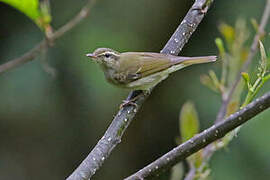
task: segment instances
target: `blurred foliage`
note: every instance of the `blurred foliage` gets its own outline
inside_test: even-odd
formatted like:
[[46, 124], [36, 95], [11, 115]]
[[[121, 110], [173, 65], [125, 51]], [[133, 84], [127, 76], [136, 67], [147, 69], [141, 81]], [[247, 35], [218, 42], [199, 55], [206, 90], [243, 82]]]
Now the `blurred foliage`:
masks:
[[[207, 87], [212, 90], [221, 94], [222, 98], [225, 96], [232, 87], [242, 67], [242, 65], [247, 58], [248, 54], [246, 42], [248, 39], [249, 34], [245, 21], [241, 19], [236, 20], [235, 28], [227, 24], [223, 23], [219, 26], [219, 30], [225, 40], [225, 44], [221, 38], [216, 38], [215, 42], [220, 54], [220, 58], [222, 61], [222, 67], [221, 78], [219, 79], [213, 70], [209, 70], [209, 75], [205, 75], [201, 76], [201, 82]], [[218, 150], [222, 148], [227, 147], [231, 140], [238, 134], [240, 127], [238, 127], [232, 132], [228, 134], [223, 138], [213, 143], [209, 146], [200, 151], [201, 155], [202, 156], [198, 156], [198, 153], [195, 154], [197, 158], [192, 160], [188, 158], [189, 163], [191, 168], [195, 168], [196, 173], [192, 179], [196, 180], [197, 179], [207, 179], [211, 171], [208, 162], [213, 154], [208, 155], [210, 148], [213, 153]], [[270, 75], [266, 74], [269, 70], [268, 69], [269, 64], [268, 59], [266, 55], [265, 49], [261, 41], [259, 43], [260, 48], [261, 60], [259, 63], [257, 77], [253, 84], [252, 84], [248, 73], [244, 72], [243, 71], [242, 76], [248, 88], [248, 92], [244, 101], [240, 108], [242, 108], [252, 101], [264, 84], [270, 77]], [[226, 114], [228, 116], [233, 113], [239, 109], [241, 95], [244, 87], [240, 84], [235, 91], [230, 103], [228, 105]], [[253, 18], [251, 22], [255, 30], [258, 30], [256, 21]], [[186, 127], [189, 122], [181, 121], [181, 127]], [[183, 128], [183, 132], [187, 132], [185, 128]], [[201, 154], [205, 150], [205, 156]], [[185, 104], [182, 109], [186, 109]], [[197, 162], [197, 165], [194, 163]], [[200, 161], [198, 157], [201, 159]]]
[[248, 73], [244, 72], [243, 71], [242, 76], [245, 82], [248, 89], [248, 92], [244, 101], [241, 107], [243, 108], [244, 107], [252, 101], [258, 93], [264, 84], [264, 83], [270, 79], [269, 68], [269, 58], [267, 58], [266, 54], [265, 49], [261, 41], [259, 43], [261, 58], [261, 60], [258, 67], [257, 79], [255, 80], [253, 84], [252, 84]]
[[35, 21], [36, 20], [40, 17], [39, 4], [39, 0], [1, 0], [1, 1], [10, 5], [19, 10], [29, 17]]
[[[180, 132], [181, 142], [184, 142], [188, 140], [194, 136], [198, 133], [199, 133], [199, 128], [200, 128], [198, 116], [197, 112], [193, 103], [189, 101], [187, 101], [182, 107], [180, 114], [179, 121], [180, 128]], [[202, 162], [202, 151], [200, 151], [187, 158], [187, 161], [190, 167], [192, 167], [197, 168], [201, 166]], [[176, 170], [171, 171], [173, 172], [172, 177], [175, 177], [176, 171], [175, 173]], [[180, 172], [181, 170], [178, 167], [178, 169]], [[177, 144], [181, 144], [180, 142]], [[175, 165], [178, 166], [180, 165]], [[177, 169], [176, 167], [174, 168]]]
[[[216, 73], [212, 70], [209, 71], [209, 75], [201, 75], [201, 82], [212, 90], [221, 94], [225, 94], [232, 86], [236, 78], [243, 63], [246, 59], [248, 54], [248, 47], [246, 43], [248, 39], [250, 33], [248, 30], [246, 23], [243, 19], [238, 19], [235, 24], [235, 28], [225, 23], [220, 23], [219, 30], [221, 34], [225, 40], [225, 44], [221, 38], [216, 38], [215, 42], [217, 47], [219, 51], [219, 57], [222, 63], [222, 70], [220, 79], [218, 79]], [[240, 95], [242, 91], [241, 85], [235, 93], [235, 97], [231, 103], [236, 104], [239, 100]]]
[[50, 25], [51, 19], [50, 11], [49, 0], [42, 0], [40, 3], [39, 0], [0, 0], [1, 3], [1, 1], [15, 8], [23, 13], [30, 18], [43, 30], [48, 34], [49, 32], [50, 34], [51, 29]]
[[191, 138], [196, 134], [199, 132], [199, 122], [197, 112], [192, 102], [186, 102], [182, 107], [179, 119], [180, 129], [181, 136], [182, 142], [184, 142]]
[[[103, 134], [128, 91], [117, 89], [106, 82], [102, 73], [95, 64], [90, 62], [85, 56], [86, 52], [91, 52], [98, 47], [109, 47], [121, 51], [148, 51], [159, 52], [188, 10], [193, 2], [188, 0], [153, 0], [145, 1], [119, 0], [115, 1], [103, 0], [97, 2], [96, 6], [91, 10], [90, 16], [79, 25], [60, 39], [48, 51], [47, 57], [49, 62], [57, 70], [57, 75], [53, 77], [44, 71], [39, 61], [41, 57], [37, 57], [36, 60], [4, 74], [0, 74], [0, 143], [0, 179], [10, 180], [15, 179], [27, 180], [31, 179], [50, 180], [65, 179], [85, 157]], [[99, 180], [110, 179], [122, 179], [151, 162], [175, 146], [174, 137], [179, 134], [179, 106], [183, 104], [190, 98], [196, 105], [196, 110], [200, 116], [200, 130], [212, 125], [219, 107], [219, 97], [200, 84], [199, 75], [211, 69], [215, 72], [218, 82], [222, 82], [219, 76], [222, 72], [217, 63], [224, 62], [220, 60], [215, 64], [208, 64], [189, 67], [173, 74], [157, 86], [135, 119], [131, 124], [120, 145], [97, 173], [93, 179]], [[237, 140], [230, 143], [230, 153], [223, 151], [216, 152], [210, 163], [212, 178], [220, 180], [242, 180], [267, 179], [270, 175], [270, 166], [269, 161], [270, 145], [265, 142], [265, 137], [270, 136], [268, 129], [270, 112], [265, 112], [243, 127], [241, 133]], [[232, 25], [240, 13], [244, 19], [259, 18], [265, 3], [256, 3], [252, 0], [231, 0], [229, 1], [215, 1], [208, 13], [181, 53], [184, 56], [213, 55], [218, 53], [213, 42], [218, 35], [217, 25], [222, 21]], [[0, 16], [1, 20], [0, 29], [0, 62], [4, 63], [11, 59], [18, 57], [36, 45], [44, 36], [27, 17], [10, 6], [0, 2]], [[76, 14], [87, 1], [59, 0], [51, 2], [51, 13], [54, 21], [49, 24], [56, 28], [61, 26]], [[170, 173], [154, 178], [158, 180], [169, 179]], [[265, 83], [259, 94], [263, 93], [270, 87], [269, 83]], [[264, 44], [266, 52], [269, 48], [269, 42], [266, 37]], [[224, 37], [223, 42], [227, 57], [228, 49]], [[249, 72], [251, 83], [254, 79], [253, 74]], [[240, 107], [231, 103], [232, 109]], [[253, 28], [247, 25], [251, 35]], [[40, 3], [37, 9], [41, 11]]]
[[181, 180], [184, 176], [184, 170], [183, 163], [181, 162], [179, 163], [178, 163], [172, 167], [171, 171], [171, 175], [170, 180]]

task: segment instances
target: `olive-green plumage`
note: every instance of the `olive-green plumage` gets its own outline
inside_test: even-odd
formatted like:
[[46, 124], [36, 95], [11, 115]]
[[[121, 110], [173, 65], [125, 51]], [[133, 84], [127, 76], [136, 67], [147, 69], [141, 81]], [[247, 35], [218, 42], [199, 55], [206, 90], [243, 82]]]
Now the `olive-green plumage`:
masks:
[[190, 65], [203, 63], [212, 62], [216, 60], [216, 56], [191, 57], [187, 57], [175, 56], [167, 54], [144, 52], [128, 52], [120, 53], [111, 49], [107, 48], [98, 48], [91, 54], [87, 54], [88, 57], [90, 57], [99, 64], [104, 72], [106, 79], [111, 83], [119, 87], [127, 88], [135, 90], [148, 90], [156, 85], [163, 80], [168, 77], [169, 74]]

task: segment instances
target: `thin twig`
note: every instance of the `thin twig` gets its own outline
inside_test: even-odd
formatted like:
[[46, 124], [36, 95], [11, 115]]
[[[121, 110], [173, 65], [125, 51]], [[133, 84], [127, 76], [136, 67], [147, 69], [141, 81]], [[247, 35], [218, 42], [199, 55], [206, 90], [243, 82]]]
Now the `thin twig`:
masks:
[[241, 79], [241, 72], [245, 72], [248, 68], [251, 62], [257, 51], [258, 47], [258, 43], [261, 36], [264, 32], [266, 26], [268, 22], [270, 14], [270, 0], [267, 0], [267, 1], [261, 20], [258, 30], [258, 31], [253, 40], [253, 42], [250, 48], [249, 53], [247, 59], [243, 65], [237, 77], [232, 86], [225, 97], [225, 98], [222, 99], [222, 104], [217, 116], [216, 121], [217, 122], [218, 122], [223, 119], [226, 116], [227, 108], [230, 102], [234, 92]]
[[19, 66], [28, 62], [32, 60], [40, 53], [43, 48], [48, 47], [49, 43], [50, 43], [64, 35], [65, 33], [69, 31], [73, 28], [80, 22], [85, 18], [86, 18], [90, 11], [90, 10], [95, 2], [97, 0], [89, 0], [88, 2], [75, 17], [68, 22], [56, 31], [49, 37], [48, 38], [50, 39], [45, 39], [43, 40], [33, 48], [20, 57], [14, 59], [9, 61], [8, 62], [1, 65], [0, 66], [0, 74]]
[[193, 180], [196, 174], [196, 167], [193, 165], [195, 164], [189, 163], [189, 171], [187, 172], [185, 178], [184, 176], [184, 180]]
[[43, 48], [47, 46], [47, 44], [46, 40], [43, 40], [37, 45], [29, 51], [22, 56], [9, 61], [8, 62], [1, 65], [0, 66], [0, 73], [2, 73], [6, 71], [14, 68], [32, 60], [33, 59], [40, 53]]
[[[129, 100], [136, 96], [140, 96], [135, 102], [138, 106], [124, 106], [118, 113], [113, 120], [111, 124], [105, 133], [105, 134], [99, 141], [94, 148], [78, 167], [66, 180], [83, 180], [91, 178], [95, 173], [102, 165], [105, 159], [109, 156], [111, 152], [121, 140], [122, 136], [138, 110], [142, 105], [151, 92], [146, 95], [140, 91], [132, 91], [128, 96], [127, 100]], [[201, 21], [211, 4], [213, 0], [196, 0], [192, 7], [188, 12], [185, 17], [163, 49], [162, 48], [161, 53], [167, 53], [177, 55], [181, 50]]]
[[148, 165], [134, 174], [124, 180], [139, 180], [149, 178], [155, 176], [160, 173], [171, 167], [180, 161], [197, 152], [201, 149], [205, 147], [209, 144], [223, 137], [228, 133], [246, 122], [266, 109], [270, 107], [270, 91], [261, 97], [255, 100], [244, 108], [226, 118], [225, 120], [221, 121], [200, 133], [189, 140], [183, 143]]
[[[241, 72], [242, 72], [246, 71], [256, 53], [258, 44], [260, 37], [264, 32], [265, 27], [268, 21], [270, 14], [270, 0], [267, 0], [267, 1], [261, 20], [258, 30], [258, 31], [254, 37], [252, 45], [251, 45], [249, 53], [247, 59], [245, 63], [242, 67], [232, 86], [229, 90], [225, 95], [226, 96], [222, 96], [222, 104], [217, 115], [215, 122], [216, 123], [221, 121], [226, 117], [227, 111], [228, 106], [232, 98], [234, 92], [241, 79]], [[204, 159], [203, 163], [200, 168], [203, 168], [208, 162], [213, 154], [217, 149], [214, 144], [209, 144], [203, 151], [203, 155]]]
[[56, 31], [54, 33], [52, 37], [50, 38], [54, 40], [57, 39], [72, 29], [77, 25], [84, 19], [89, 15], [90, 11], [94, 4], [95, 4], [96, 0], [89, 0], [86, 5], [82, 8], [78, 14], [67, 23], [60, 28]]

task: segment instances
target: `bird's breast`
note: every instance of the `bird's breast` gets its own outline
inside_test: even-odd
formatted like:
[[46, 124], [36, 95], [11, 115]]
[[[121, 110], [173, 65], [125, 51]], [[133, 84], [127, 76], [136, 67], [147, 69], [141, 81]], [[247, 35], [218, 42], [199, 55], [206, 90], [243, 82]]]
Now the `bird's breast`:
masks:
[[126, 84], [126, 75], [123, 73], [116, 72], [115, 70], [109, 70], [105, 72], [105, 76], [108, 82], [113, 84], [116, 85], [122, 85]]

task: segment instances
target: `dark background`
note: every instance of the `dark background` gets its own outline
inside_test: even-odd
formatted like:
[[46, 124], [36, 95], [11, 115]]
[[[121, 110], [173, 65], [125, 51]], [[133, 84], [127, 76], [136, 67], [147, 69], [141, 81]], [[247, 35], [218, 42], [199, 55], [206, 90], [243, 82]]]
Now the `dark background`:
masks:
[[[48, 179], [53, 180], [63, 179], [69, 175], [87, 155], [101, 137], [117, 112], [119, 104], [127, 95], [129, 91], [116, 88], [105, 81], [102, 73], [98, 66], [85, 57], [86, 53], [91, 52], [98, 47], [109, 47], [119, 51], [160, 51], [193, 3], [191, 0], [113, 0], [98, 0], [91, 12], [90, 16], [79, 25], [56, 42], [54, 47], [49, 49], [47, 56], [41, 55], [34, 61], [0, 75], [0, 179], [10, 180], [14, 179], [27, 180], [37, 179], [42, 180]], [[173, 74], [155, 89], [126, 132], [121, 143], [113, 152], [102, 168], [98, 171], [93, 179], [99, 180], [112, 179], [121, 179], [140, 169], [174, 147], [176, 138], [179, 134], [178, 118], [180, 109], [185, 101], [192, 100], [198, 110], [202, 130], [210, 126], [213, 122], [220, 105], [220, 97], [201, 84], [199, 80], [200, 75], [213, 68], [220, 73], [220, 62], [213, 64], [189, 67]], [[238, 137], [234, 139], [226, 150], [222, 150], [216, 153], [211, 161], [212, 179], [225, 180], [243, 180], [266, 179], [270, 177], [270, 145], [269, 141], [270, 133], [270, 110], [263, 113], [244, 125]], [[209, 55], [219, 54], [213, 40], [220, 35], [217, 27], [222, 22], [234, 25], [236, 19], [240, 17], [247, 20], [252, 36], [254, 32], [249, 22], [252, 17], [260, 19], [264, 6], [264, 1], [244, 0], [234, 0], [220, 1], [216, 0], [205, 18], [181, 53], [186, 56]], [[5, 4], [0, 3], [0, 63], [4, 63], [11, 59], [19, 56], [30, 49], [43, 38], [43, 34], [31, 20], [21, 13]], [[86, 2], [86, 0], [59, 0], [51, 2], [53, 21], [53, 27], [57, 29], [75, 15]], [[44, 58], [57, 71], [57, 75], [53, 76], [44, 71]], [[168, 179], [169, 173], [155, 179]], [[261, 92], [260, 95], [270, 87], [269, 82]], [[266, 41], [266, 51], [269, 47]]]

